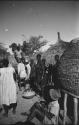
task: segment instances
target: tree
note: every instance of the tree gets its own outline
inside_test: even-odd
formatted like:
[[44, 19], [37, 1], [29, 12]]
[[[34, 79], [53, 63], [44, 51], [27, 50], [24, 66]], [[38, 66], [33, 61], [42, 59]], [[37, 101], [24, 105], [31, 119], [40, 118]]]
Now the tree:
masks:
[[25, 54], [29, 55], [34, 53], [34, 51], [38, 51], [42, 46], [46, 45], [47, 41], [45, 40], [40, 41], [42, 40], [40, 39], [44, 37], [42, 36], [31, 36], [29, 40], [29, 42], [25, 41], [23, 41], [22, 50]]
[[2, 58], [7, 58], [8, 55], [7, 50], [4, 46], [4, 44], [2, 43], [0, 43], [0, 60], [4, 59]]
[[29, 43], [25, 41], [23, 41], [23, 43], [22, 47], [21, 47], [23, 52], [28, 55], [30, 52], [31, 47], [30, 43]]

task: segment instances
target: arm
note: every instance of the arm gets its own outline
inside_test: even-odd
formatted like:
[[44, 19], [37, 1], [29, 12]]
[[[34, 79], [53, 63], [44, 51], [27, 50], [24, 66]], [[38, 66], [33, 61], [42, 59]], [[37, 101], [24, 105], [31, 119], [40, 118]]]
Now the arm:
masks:
[[15, 69], [13, 67], [13, 76], [15, 83], [16, 81], [16, 77], [17, 79]]
[[16, 83], [16, 77], [17, 79], [16, 74], [14, 71], [13, 76], [13, 77]]

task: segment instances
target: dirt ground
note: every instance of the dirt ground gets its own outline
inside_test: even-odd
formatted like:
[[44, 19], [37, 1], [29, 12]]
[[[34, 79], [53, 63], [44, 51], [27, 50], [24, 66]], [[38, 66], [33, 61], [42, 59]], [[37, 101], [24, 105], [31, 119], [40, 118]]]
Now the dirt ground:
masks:
[[27, 116], [22, 115], [21, 113], [26, 112], [30, 109], [33, 104], [38, 100], [38, 98], [36, 95], [34, 98], [30, 99], [26, 99], [22, 98], [23, 89], [22, 91], [18, 91], [17, 96], [17, 107], [15, 116], [12, 112], [12, 109], [10, 109], [8, 117], [4, 117], [3, 115], [4, 111], [3, 110], [0, 114], [0, 124], [13, 124], [20, 121], [23, 122], [26, 120]]
[[[11, 124], [9, 125], [14, 124], [18, 122], [23, 122], [27, 119], [27, 115], [22, 115], [22, 113], [27, 112], [28, 112], [32, 105], [37, 101], [38, 101], [39, 97], [38, 99], [38, 96], [36, 96], [31, 99], [26, 99], [22, 98], [23, 90], [22, 91], [18, 91], [17, 96], [17, 107], [15, 116], [12, 112], [12, 110], [9, 111], [9, 113], [8, 117], [4, 117], [3, 115], [4, 111], [3, 110], [0, 114], [0, 125], [3, 124], [8, 124], [6, 125]], [[33, 122], [37, 125], [41, 125], [41, 123], [36, 119], [34, 119]], [[70, 120], [67, 116], [67, 122], [71, 123], [70, 122]], [[63, 116], [63, 112], [64, 111], [60, 110], [61, 115]], [[62, 120], [60, 118], [60, 124], [62, 124]]]

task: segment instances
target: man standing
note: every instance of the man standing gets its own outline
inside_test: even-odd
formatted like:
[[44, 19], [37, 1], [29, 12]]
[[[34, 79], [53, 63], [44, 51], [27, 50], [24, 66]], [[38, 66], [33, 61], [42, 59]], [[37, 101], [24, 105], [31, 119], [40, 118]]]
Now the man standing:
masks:
[[37, 91], [40, 95], [41, 89], [41, 84], [43, 71], [42, 66], [41, 55], [39, 53], [36, 57], [37, 61], [36, 68], [36, 81]]
[[52, 71], [52, 80], [54, 84], [55, 88], [60, 88], [60, 82], [58, 78], [58, 67], [60, 63], [59, 56], [60, 55], [55, 55], [55, 62], [56, 62], [54, 66], [53, 64]]

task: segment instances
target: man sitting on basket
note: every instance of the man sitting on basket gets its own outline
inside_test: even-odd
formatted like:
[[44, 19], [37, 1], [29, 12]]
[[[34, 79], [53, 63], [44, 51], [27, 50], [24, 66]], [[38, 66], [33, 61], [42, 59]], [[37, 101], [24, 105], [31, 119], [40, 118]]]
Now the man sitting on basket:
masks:
[[45, 93], [44, 97], [44, 101], [36, 102], [32, 107], [30, 110], [30, 112], [28, 116], [27, 121], [31, 121], [35, 116], [42, 124], [47, 125], [57, 125], [58, 123], [59, 109], [60, 105], [59, 107], [58, 99], [62, 96], [61, 95], [59, 90], [54, 88], [55, 87], [49, 86], [48, 85], [45, 89], [44, 95]]

